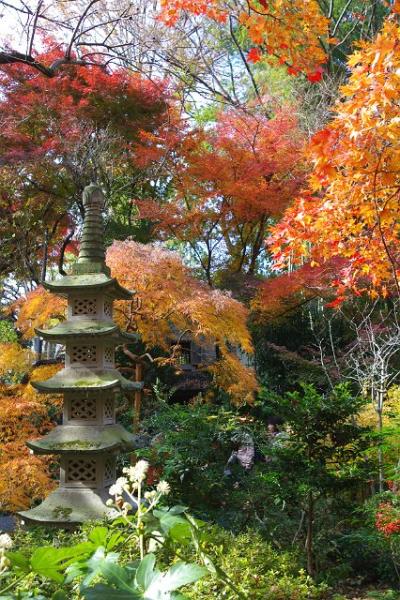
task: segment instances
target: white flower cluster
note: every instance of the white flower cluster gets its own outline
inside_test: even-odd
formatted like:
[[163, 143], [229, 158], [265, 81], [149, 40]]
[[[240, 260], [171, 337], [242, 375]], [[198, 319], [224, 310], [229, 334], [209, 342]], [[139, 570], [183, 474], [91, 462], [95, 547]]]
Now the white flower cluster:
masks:
[[4, 534], [0, 534], [0, 549], [8, 549], [12, 547], [13, 546], [13, 542], [11, 537], [7, 534], [6, 533]]
[[123, 491], [128, 491], [129, 489], [129, 482], [127, 478], [125, 477], [121, 477], [116, 480], [115, 484], [111, 486], [109, 491], [110, 495], [119, 497], [123, 495]]
[[162, 480], [158, 483], [157, 488], [157, 492], [162, 495], [168, 495], [170, 492], [170, 486], [166, 481]]
[[149, 463], [144, 460], [139, 460], [136, 464], [130, 467], [123, 468], [123, 471], [128, 477], [131, 482], [136, 483], [142, 482], [145, 478], [149, 467]]
[[[114, 500], [110, 499], [105, 503], [110, 507], [115, 506], [121, 511], [125, 513], [132, 509], [132, 504], [128, 502], [121, 503], [124, 492], [136, 503], [136, 499], [132, 496], [137, 490], [139, 494], [149, 468], [149, 463], [144, 460], [140, 460], [134, 465], [123, 469], [124, 476], [117, 479], [115, 483], [110, 487], [109, 492], [111, 496], [114, 496]], [[150, 503], [149, 510], [155, 506], [162, 495], [166, 495], [170, 493], [170, 485], [165, 481], [160, 481], [155, 490], [144, 492], [143, 497]]]
[[10, 565], [10, 560], [6, 557], [5, 552], [8, 549], [12, 547], [13, 543], [11, 537], [7, 534], [1, 534], [0, 537], [0, 574], [6, 571]]

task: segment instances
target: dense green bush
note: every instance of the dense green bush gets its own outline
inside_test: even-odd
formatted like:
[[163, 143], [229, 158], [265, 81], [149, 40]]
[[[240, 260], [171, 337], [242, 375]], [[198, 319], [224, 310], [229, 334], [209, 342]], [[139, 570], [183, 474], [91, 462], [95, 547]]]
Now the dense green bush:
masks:
[[278, 478], [274, 463], [256, 462], [251, 472], [246, 472], [238, 465], [232, 467], [232, 477], [224, 477], [224, 468], [229, 457], [242, 435], [250, 434], [261, 452], [270, 452], [266, 423], [246, 413], [222, 406], [195, 403], [191, 405], [169, 405], [165, 403], [143, 423], [144, 429], [155, 437], [151, 448], [141, 451], [141, 455], [148, 459], [155, 468], [155, 473], [171, 482], [175, 501], [188, 505], [200, 517], [220, 524], [237, 532], [251, 526], [261, 528], [265, 536], [290, 542], [297, 528], [301, 511], [294, 506], [284, 512], [283, 495], [284, 478]]
[[[237, 536], [217, 526], [203, 526], [199, 531], [198, 544], [183, 543], [181, 523], [166, 544], [157, 551], [158, 565], [163, 570], [176, 563], [177, 556], [187, 564], [194, 564], [202, 556], [217, 569], [215, 576], [209, 576], [184, 589], [184, 597], [195, 600], [219, 598], [250, 600], [299, 600], [327, 598], [327, 586], [316, 585], [301, 567], [301, 560], [294, 552], [278, 552], [255, 531], [248, 531]], [[115, 564], [115, 551], [119, 553], [121, 566], [138, 559], [137, 543], [129, 533], [129, 526], [117, 522], [113, 527], [99, 524], [88, 524], [74, 533], [34, 528], [30, 530], [18, 530], [14, 537], [14, 545], [9, 556], [23, 555], [28, 562], [31, 557], [42, 553], [44, 546], [55, 549], [53, 553], [47, 553], [45, 561], [36, 559], [34, 568], [20, 579], [18, 572], [9, 572], [0, 577], [0, 589], [5, 591], [0, 597], [9, 600], [35, 598], [61, 600], [78, 600], [91, 596], [90, 587], [87, 591], [79, 585], [88, 572], [87, 563], [93, 571], [97, 559], [100, 568], [91, 586], [100, 590], [104, 578], [101, 571], [102, 558], [86, 561], [87, 544], [93, 543], [92, 554], [98, 544], [104, 545], [110, 557], [110, 563]], [[78, 577], [64, 577], [66, 565], [79, 561], [69, 573], [76, 573]], [[109, 578], [111, 572], [109, 566], [103, 575]], [[171, 517], [168, 517], [168, 527], [171, 527]]]
[[[217, 562], [248, 600], [304, 600], [324, 598], [328, 598], [328, 589], [324, 584], [318, 585], [307, 575], [298, 556], [291, 551], [280, 552], [273, 548], [271, 544], [265, 541], [257, 531], [249, 531], [235, 536], [231, 533], [218, 528], [213, 528], [213, 535], [212, 552]], [[194, 600], [220, 600], [224, 598], [231, 600], [236, 598], [235, 594], [220, 581], [213, 579], [200, 581], [185, 595]]]

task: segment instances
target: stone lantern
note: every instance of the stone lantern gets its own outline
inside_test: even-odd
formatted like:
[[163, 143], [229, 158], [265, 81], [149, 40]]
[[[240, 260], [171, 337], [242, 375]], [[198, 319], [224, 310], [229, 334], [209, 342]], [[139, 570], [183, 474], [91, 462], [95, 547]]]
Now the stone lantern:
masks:
[[71, 273], [56, 281], [43, 284], [49, 290], [67, 298], [68, 302], [67, 319], [49, 330], [37, 330], [38, 335], [47, 340], [65, 345], [65, 368], [46, 381], [31, 383], [41, 393], [62, 393], [64, 398], [63, 411], [63, 423], [40, 439], [27, 442], [28, 447], [36, 454], [54, 454], [60, 457], [60, 486], [40, 504], [30, 510], [19, 513], [24, 519], [35, 522], [64, 525], [106, 517], [109, 511], [105, 503], [109, 496], [108, 489], [116, 480], [116, 456], [120, 450], [134, 449], [136, 438], [115, 421], [115, 406], [116, 396], [121, 390], [130, 391], [141, 390], [143, 383], [127, 381], [115, 368], [114, 355], [116, 345], [136, 340], [136, 336], [120, 332], [113, 320], [113, 301], [119, 299], [131, 299], [132, 293], [120, 286], [105, 264], [102, 211], [104, 206], [104, 198], [100, 188], [91, 184], [83, 191], [83, 202], [85, 214], [79, 257]]

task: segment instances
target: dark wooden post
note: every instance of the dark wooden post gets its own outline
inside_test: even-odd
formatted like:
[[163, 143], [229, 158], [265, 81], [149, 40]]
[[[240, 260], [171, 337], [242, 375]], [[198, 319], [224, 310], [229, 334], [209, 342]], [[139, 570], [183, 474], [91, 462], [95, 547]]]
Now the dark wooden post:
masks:
[[[133, 429], [134, 433], [137, 433], [139, 429], [141, 408], [142, 400], [142, 390], [136, 390], [134, 396], [134, 406], [133, 425]], [[141, 382], [143, 373], [143, 367], [141, 363], [137, 362], [135, 368], [135, 382]]]

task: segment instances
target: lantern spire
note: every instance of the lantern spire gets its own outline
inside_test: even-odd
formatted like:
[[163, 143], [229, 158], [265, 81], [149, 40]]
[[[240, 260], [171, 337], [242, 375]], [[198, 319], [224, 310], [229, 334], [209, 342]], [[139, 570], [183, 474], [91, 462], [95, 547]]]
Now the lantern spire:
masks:
[[104, 273], [108, 275], [110, 272], [105, 263], [104, 230], [103, 213], [105, 201], [103, 193], [100, 187], [92, 183], [83, 190], [83, 204], [85, 213], [82, 231], [78, 261], [73, 267], [72, 272], [75, 274]]

